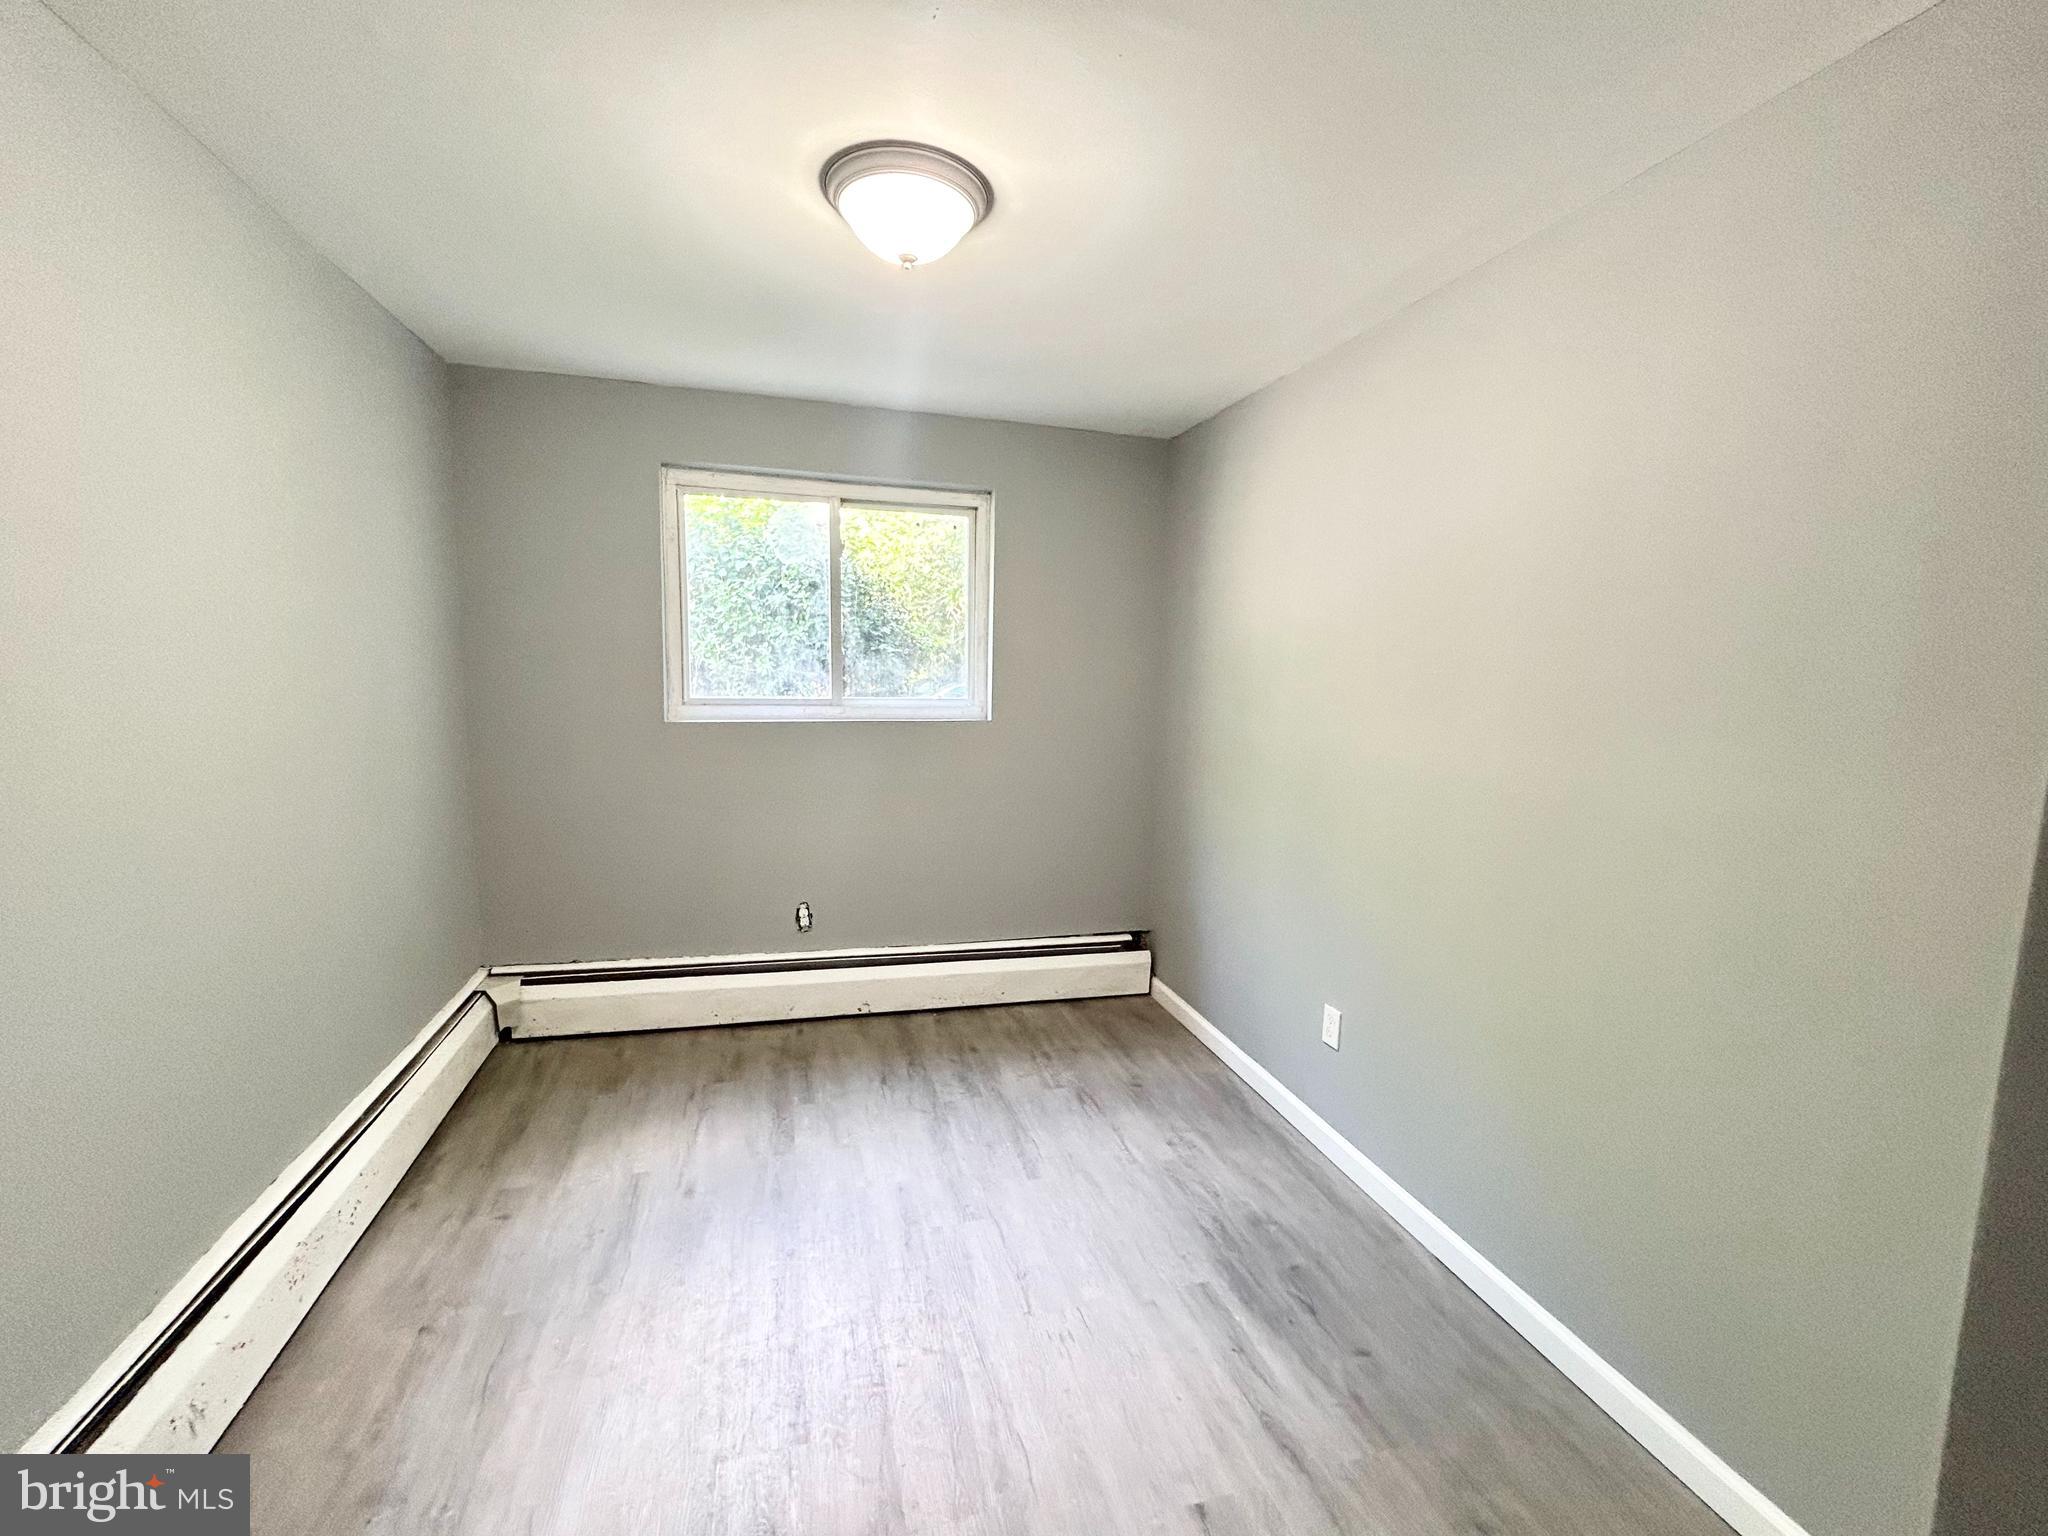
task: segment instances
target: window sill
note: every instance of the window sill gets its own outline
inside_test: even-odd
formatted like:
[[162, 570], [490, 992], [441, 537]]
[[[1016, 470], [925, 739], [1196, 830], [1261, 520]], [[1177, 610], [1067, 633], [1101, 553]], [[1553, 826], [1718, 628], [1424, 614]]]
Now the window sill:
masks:
[[893, 703], [818, 704], [697, 702], [668, 705], [664, 715], [667, 723], [784, 723], [840, 721], [871, 722], [985, 722], [991, 718], [987, 707], [974, 702], [950, 702], [925, 705]]

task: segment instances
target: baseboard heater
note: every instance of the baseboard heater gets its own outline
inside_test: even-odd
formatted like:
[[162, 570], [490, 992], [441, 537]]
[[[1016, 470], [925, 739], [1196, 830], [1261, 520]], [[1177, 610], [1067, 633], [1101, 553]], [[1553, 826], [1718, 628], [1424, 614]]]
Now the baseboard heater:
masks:
[[26, 1453], [195, 1453], [210, 1450], [498, 1038], [496, 1008], [480, 970], [403, 1051], [249, 1207], [70, 1400], [20, 1448]]
[[1127, 932], [982, 943], [671, 959], [492, 967], [488, 987], [499, 1005], [504, 1037], [521, 1039], [663, 1030], [1143, 994], [1150, 988], [1151, 958], [1143, 933]]

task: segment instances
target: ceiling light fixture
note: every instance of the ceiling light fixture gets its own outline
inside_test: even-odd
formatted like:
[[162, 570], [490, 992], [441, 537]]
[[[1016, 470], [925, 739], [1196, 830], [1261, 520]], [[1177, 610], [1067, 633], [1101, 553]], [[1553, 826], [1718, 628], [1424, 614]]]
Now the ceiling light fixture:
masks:
[[910, 269], [931, 263], [946, 255], [992, 208], [995, 194], [984, 175], [964, 159], [936, 147], [912, 142], [888, 140], [860, 143], [839, 151], [826, 162], [820, 173], [821, 191], [865, 246], [882, 258]]

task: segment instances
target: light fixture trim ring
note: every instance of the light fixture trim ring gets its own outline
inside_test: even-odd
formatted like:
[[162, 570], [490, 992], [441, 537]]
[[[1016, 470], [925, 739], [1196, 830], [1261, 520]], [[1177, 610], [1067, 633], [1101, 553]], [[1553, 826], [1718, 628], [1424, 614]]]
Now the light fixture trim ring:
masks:
[[906, 140], [871, 140], [848, 146], [829, 157], [820, 170], [819, 186], [828, 203], [838, 212], [840, 194], [854, 182], [870, 175], [888, 172], [908, 173], [935, 179], [957, 190], [969, 202], [977, 226], [986, 219], [995, 202], [994, 188], [984, 174], [964, 158], [932, 145]]

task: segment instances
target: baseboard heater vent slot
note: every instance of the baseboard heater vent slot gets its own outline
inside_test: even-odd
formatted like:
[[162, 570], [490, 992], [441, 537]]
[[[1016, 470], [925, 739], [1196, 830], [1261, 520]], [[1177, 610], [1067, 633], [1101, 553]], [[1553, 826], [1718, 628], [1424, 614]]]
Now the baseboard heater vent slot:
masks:
[[1150, 953], [1142, 933], [1131, 932], [989, 943], [842, 951], [494, 967], [490, 985], [503, 1010], [506, 1038], [523, 1039], [675, 1029], [1141, 994], [1150, 987]]

